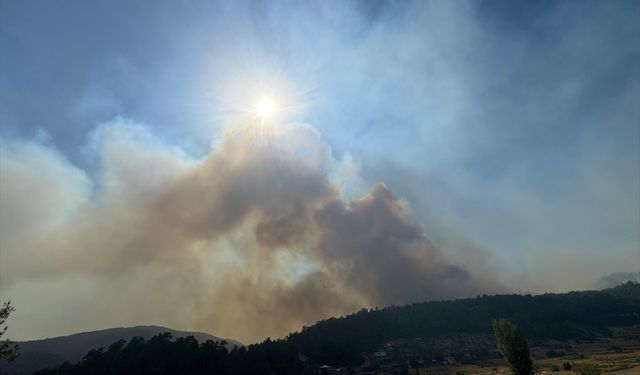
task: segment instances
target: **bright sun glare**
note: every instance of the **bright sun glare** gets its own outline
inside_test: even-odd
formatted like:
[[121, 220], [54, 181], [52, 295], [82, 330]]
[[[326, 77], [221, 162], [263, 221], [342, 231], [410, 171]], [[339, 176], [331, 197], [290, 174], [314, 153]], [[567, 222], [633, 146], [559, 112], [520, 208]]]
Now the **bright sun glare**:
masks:
[[256, 112], [257, 116], [264, 118], [271, 116], [274, 112], [275, 111], [275, 107], [272, 99], [268, 97], [262, 97], [258, 102], [256, 108]]

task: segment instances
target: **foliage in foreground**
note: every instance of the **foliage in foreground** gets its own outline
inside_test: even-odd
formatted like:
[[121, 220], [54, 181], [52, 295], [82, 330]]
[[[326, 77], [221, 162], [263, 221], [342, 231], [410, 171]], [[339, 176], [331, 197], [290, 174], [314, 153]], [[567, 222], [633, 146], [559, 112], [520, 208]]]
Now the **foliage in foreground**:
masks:
[[[4, 359], [10, 361], [15, 360], [18, 356], [18, 349], [17, 345], [8, 340], [0, 340], [0, 359]], [[16, 309], [12, 306], [10, 301], [4, 303], [0, 310], [0, 339], [4, 335], [8, 328], [6, 325], [2, 327], [10, 315]]]
[[492, 321], [492, 325], [495, 335], [499, 351], [507, 361], [511, 370], [514, 375], [531, 375], [533, 372], [533, 364], [530, 355], [530, 351], [526, 339], [520, 333], [514, 323], [506, 319], [497, 319]]

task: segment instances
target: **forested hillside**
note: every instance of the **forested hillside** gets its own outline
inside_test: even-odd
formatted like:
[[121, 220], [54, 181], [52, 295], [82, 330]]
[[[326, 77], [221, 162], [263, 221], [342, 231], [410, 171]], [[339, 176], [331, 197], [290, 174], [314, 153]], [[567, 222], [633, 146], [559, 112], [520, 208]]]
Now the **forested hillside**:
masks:
[[491, 333], [491, 319], [507, 318], [516, 322], [528, 338], [565, 339], [587, 340], [610, 333], [608, 327], [640, 324], [640, 284], [628, 283], [618, 287], [603, 291], [573, 292], [564, 294], [483, 296], [475, 298], [447, 301], [418, 303], [406, 306], [361, 311], [345, 317], [327, 319], [277, 341], [268, 340], [245, 348], [237, 348], [229, 351], [223, 346], [210, 341], [199, 345], [195, 340], [182, 338], [172, 341], [169, 335], [157, 336], [147, 341], [134, 339], [127, 343], [120, 341], [105, 350], [92, 351], [78, 365], [66, 365], [54, 370], [41, 371], [41, 375], [64, 374], [189, 373], [237, 374], [284, 374], [317, 373], [317, 365], [323, 363], [341, 365], [360, 362], [362, 354], [375, 350], [390, 340], [424, 338], [441, 335]]
[[289, 336], [288, 340], [302, 352], [321, 361], [341, 363], [357, 359], [358, 353], [372, 349], [391, 339], [425, 337], [458, 333], [491, 333], [491, 319], [507, 318], [515, 322], [528, 337], [554, 339], [586, 339], [609, 334], [607, 326], [626, 326], [640, 323], [640, 284], [630, 283], [599, 292], [593, 291], [537, 295], [499, 295], [449, 301], [427, 302], [398, 307], [389, 307], [382, 309], [366, 310], [341, 318], [330, 318]]
[[[203, 343], [208, 340], [219, 341], [224, 339], [201, 332], [178, 331], [166, 327], [156, 326], [137, 326], [133, 327], [112, 328], [103, 330], [85, 332], [69, 335], [37, 340], [17, 342], [21, 355], [13, 362], [0, 361], [0, 374], [7, 373], [30, 373], [41, 368], [57, 366], [67, 361], [74, 363], [82, 359], [90, 349], [108, 346], [116, 341], [123, 340], [128, 341], [136, 336], [147, 339], [162, 333], [171, 333], [174, 338], [193, 336], [198, 341]], [[239, 342], [225, 338], [230, 350], [234, 345], [243, 346]]]

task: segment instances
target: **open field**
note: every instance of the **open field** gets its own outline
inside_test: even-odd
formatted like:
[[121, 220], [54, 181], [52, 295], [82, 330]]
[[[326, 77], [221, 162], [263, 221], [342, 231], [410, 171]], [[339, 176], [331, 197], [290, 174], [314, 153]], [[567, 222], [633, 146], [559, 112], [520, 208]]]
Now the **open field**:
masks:
[[[577, 358], [571, 356], [533, 360], [537, 369], [535, 374], [563, 375], [576, 374], [579, 372], [573, 371], [567, 371], [557, 370], [563, 368], [563, 363], [568, 362], [572, 363], [573, 368], [578, 368], [584, 364], [594, 364], [605, 374], [628, 375], [640, 375], [640, 350], [620, 353], [594, 353], [583, 358]], [[511, 374], [505, 363], [482, 363], [484, 364], [461, 365], [425, 368], [419, 369], [418, 375], [498, 375], [502, 374], [507, 375]], [[409, 375], [416, 374], [415, 370], [410, 370]]]
[[[607, 327], [609, 334], [589, 338], [558, 341], [549, 339], [533, 339], [529, 341], [531, 355], [537, 375], [546, 374], [550, 375], [577, 374], [579, 369], [586, 366], [599, 370], [603, 374], [640, 375], [640, 324], [623, 327]], [[409, 369], [409, 374], [422, 375], [507, 375], [511, 373], [505, 362], [494, 348], [493, 335], [476, 335], [444, 336], [435, 338], [429, 341], [423, 340], [430, 347], [437, 347], [442, 355], [450, 355], [451, 364], [435, 365]], [[420, 352], [407, 345], [402, 346], [400, 341], [387, 343], [387, 348], [393, 359], [388, 362], [404, 363], [407, 358], [419, 356]], [[493, 355], [485, 359], [474, 360], [472, 355], [461, 355], [461, 353], [473, 353], [481, 348], [486, 352], [493, 349]], [[442, 361], [434, 357], [426, 357], [431, 362]], [[373, 371], [378, 375], [386, 373]], [[403, 358], [403, 354], [409, 356]]]

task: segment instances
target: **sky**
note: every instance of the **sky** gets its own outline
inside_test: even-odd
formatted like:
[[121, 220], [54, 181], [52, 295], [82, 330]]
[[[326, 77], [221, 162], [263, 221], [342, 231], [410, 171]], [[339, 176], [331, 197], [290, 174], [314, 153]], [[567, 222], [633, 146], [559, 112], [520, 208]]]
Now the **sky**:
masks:
[[[22, 341], [108, 327], [153, 324], [206, 332], [248, 343], [281, 336], [322, 319], [370, 307], [497, 293], [543, 293], [593, 288], [599, 277], [618, 272], [640, 272], [640, 26], [638, 1], [155, 1], [1, 1], [0, 6], [0, 300], [11, 300], [18, 310], [10, 317], [8, 337]], [[256, 103], [266, 95], [274, 101], [275, 114], [266, 119], [255, 114]]]

